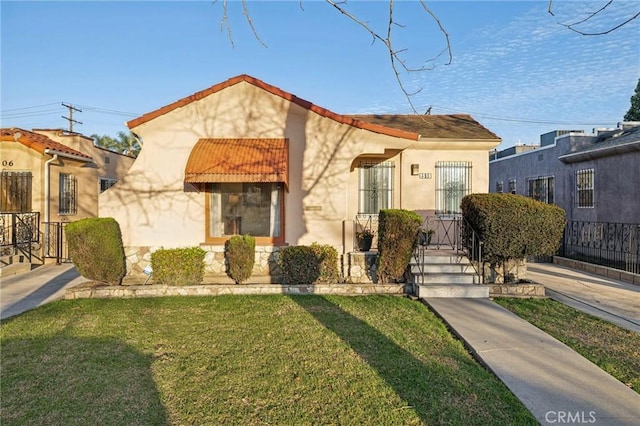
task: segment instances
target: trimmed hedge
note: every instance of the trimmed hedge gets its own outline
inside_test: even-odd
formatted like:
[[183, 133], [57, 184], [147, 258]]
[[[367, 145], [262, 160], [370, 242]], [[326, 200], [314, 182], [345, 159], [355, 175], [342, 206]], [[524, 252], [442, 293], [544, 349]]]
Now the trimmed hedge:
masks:
[[154, 281], [159, 284], [170, 285], [196, 285], [201, 284], [204, 276], [204, 258], [207, 252], [199, 247], [186, 247], [188, 248], [159, 249], [151, 254], [151, 264], [153, 271]]
[[416, 245], [416, 236], [423, 220], [421, 216], [414, 212], [400, 209], [382, 209], [379, 214], [378, 237], [378, 246], [377, 271], [379, 279], [381, 283], [404, 281], [404, 275], [409, 264]]
[[234, 235], [226, 242], [227, 274], [236, 284], [240, 284], [245, 281], [251, 276], [255, 262], [255, 237], [248, 235]]
[[335, 283], [339, 280], [338, 257], [338, 251], [332, 246], [314, 243], [310, 246], [292, 246], [281, 249], [279, 253], [279, 263], [282, 270], [283, 280], [283, 284], [287, 285], [294, 284], [310, 284]]
[[112, 218], [88, 218], [68, 223], [65, 229], [70, 257], [82, 276], [88, 279], [113, 285], [120, 285], [126, 272], [126, 262], [121, 233], [118, 223]]
[[527, 256], [545, 256], [555, 254], [560, 245], [565, 225], [565, 211], [556, 205], [548, 204], [515, 194], [489, 193], [491, 194], [473, 194], [464, 197], [461, 202], [462, 214], [471, 226], [478, 232], [483, 243], [483, 260], [494, 266], [501, 264], [511, 259], [523, 259]]

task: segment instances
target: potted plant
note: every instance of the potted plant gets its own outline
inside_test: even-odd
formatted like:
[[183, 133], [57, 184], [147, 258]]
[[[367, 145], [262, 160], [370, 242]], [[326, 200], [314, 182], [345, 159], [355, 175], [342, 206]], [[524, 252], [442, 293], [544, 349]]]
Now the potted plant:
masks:
[[365, 228], [360, 231], [356, 231], [356, 237], [358, 245], [360, 251], [368, 251], [371, 249], [374, 233], [371, 229]]
[[432, 235], [436, 232], [432, 229], [427, 229], [421, 228], [418, 233], [419, 239], [419, 244], [422, 246], [427, 246], [431, 243]]

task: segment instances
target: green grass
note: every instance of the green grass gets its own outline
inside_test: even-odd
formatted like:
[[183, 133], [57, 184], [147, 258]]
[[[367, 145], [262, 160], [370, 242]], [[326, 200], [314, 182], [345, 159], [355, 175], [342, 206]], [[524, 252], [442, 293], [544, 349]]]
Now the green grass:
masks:
[[1, 391], [1, 425], [74, 424], [364, 424], [406, 425], [417, 424], [537, 424], [533, 417], [499, 380], [480, 366], [425, 306], [405, 298], [385, 296], [342, 297], [334, 296], [225, 296], [217, 297], [58, 301], [4, 322], [0, 327], [2, 350]]
[[511, 299], [501, 298], [495, 300], [500, 304], [567, 345], [640, 394], [640, 334], [626, 330], [608, 322], [582, 312], [550, 299]]

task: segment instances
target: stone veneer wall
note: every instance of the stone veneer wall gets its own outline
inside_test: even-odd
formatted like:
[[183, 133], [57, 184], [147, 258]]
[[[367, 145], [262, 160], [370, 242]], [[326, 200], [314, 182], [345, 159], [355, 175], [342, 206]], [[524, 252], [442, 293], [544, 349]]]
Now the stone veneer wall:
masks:
[[129, 298], [175, 296], [207, 296], [230, 295], [269, 294], [317, 294], [360, 295], [375, 294], [396, 295], [400, 296], [411, 292], [411, 288], [402, 284], [334, 284], [310, 285], [286, 285], [260, 284], [249, 284], [247, 285], [206, 285], [184, 286], [149, 285], [115, 286], [78, 286], [67, 289], [65, 293], [65, 299], [102, 298]]
[[[278, 282], [281, 276], [281, 272], [278, 263], [278, 255], [279, 247], [267, 246], [256, 246], [255, 263], [252, 274], [252, 278], [261, 282]], [[143, 271], [148, 266], [151, 264], [151, 253], [162, 248], [158, 247], [141, 246], [143, 247], [125, 247], [126, 266], [127, 274], [123, 283], [134, 283], [147, 278]], [[224, 246], [218, 246], [200, 245], [200, 247], [206, 251], [205, 260], [205, 282], [210, 283], [230, 283], [230, 278], [226, 275], [225, 256], [225, 250]]]
[[343, 255], [343, 268], [345, 280], [346, 282], [359, 284], [366, 283], [377, 283], [377, 253], [369, 251], [367, 252], [351, 252]]
[[[353, 252], [342, 255], [342, 269], [341, 274], [345, 282], [356, 284], [368, 284], [377, 282], [376, 252]], [[255, 264], [249, 281], [263, 283], [276, 283], [281, 282], [281, 272], [278, 262], [279, 247], [267, 246], [256, 246]], [[143, 272], [145, 268], [151, 264], [151, 253], [162, 247], [144, 247], [125, 247], [126, 267], [127, 275], [122, 283], [127, 284], [139, 284], [147, 280], [147, 276]], [[205, 272], [204, 283], [215, 284], [215, 283], [228, 284], [233, 281], [226, 275], [225, 256], [225, 246], [218, 246], [200, 245], [206, 251], [205, 260]]]

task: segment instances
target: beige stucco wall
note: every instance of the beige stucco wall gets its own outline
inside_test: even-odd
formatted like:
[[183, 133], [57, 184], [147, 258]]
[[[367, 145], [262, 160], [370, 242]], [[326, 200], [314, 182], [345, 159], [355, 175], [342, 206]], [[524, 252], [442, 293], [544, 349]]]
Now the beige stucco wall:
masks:
[[[97, 192], [93, 191], [94, 186], [93, 177], [94, 172], [82, 162], [60, 157], [49, 164], [50, 176], [50, 184], [49, 221], [70, 221], [89, 216], [97, 216]], [[32, 211], [41, 212], [41, 221], [47, 221], [45, 214], [45, 165], [47, 160], [52, 157], [43, 155], [36, 151], [18, 142], [3, 141], [0, 145], [0, 158], [13, 161], [13, 166], [5, 166], [2, 170], [13, 171], [30, 171], [32, 175]], [[78, 211], [76, 215], [58, 215], [59, 175], [62, 173], [71, 174], [77, 178], [78, 198]]]
[[[428, 142], [400, 139], [341, 124], [247, 83], [242, 82], [153, 119], [132, 129], [145, 142], [137, 160], [118, 185], [100, 196], [100, 216], [113, 216], [121, 225], [125, 247], [174, 247], [198, 245], [205, 240], [205, 195], [184, 182], [185, 167], [191, 150], [200, 138], [289, 138], [289, 190], [285, 198], [285, 240], [290, 245], [309, 244], [315, 241], [332, 245], [342, 252], [350, 250], [351, 241], [349, 233], [358, 210], [358, 158], [372, 157], [385, 158], [395, 163], [395, 194], [394, 207], [426, 210], [435, 208], [435, 173], [431, 180], [422, 180], [410, 175], [410, 163], [421, 163], [421, 172], [434, 167], [437, 160], [473, 162], [474, 191], [487, 192], [488, 161], [487, 146], [473, 153], [478, 146], [463, 141], [437, 154], [426, 149]], [[433, 143], [439, 150], [442, 144]]]

